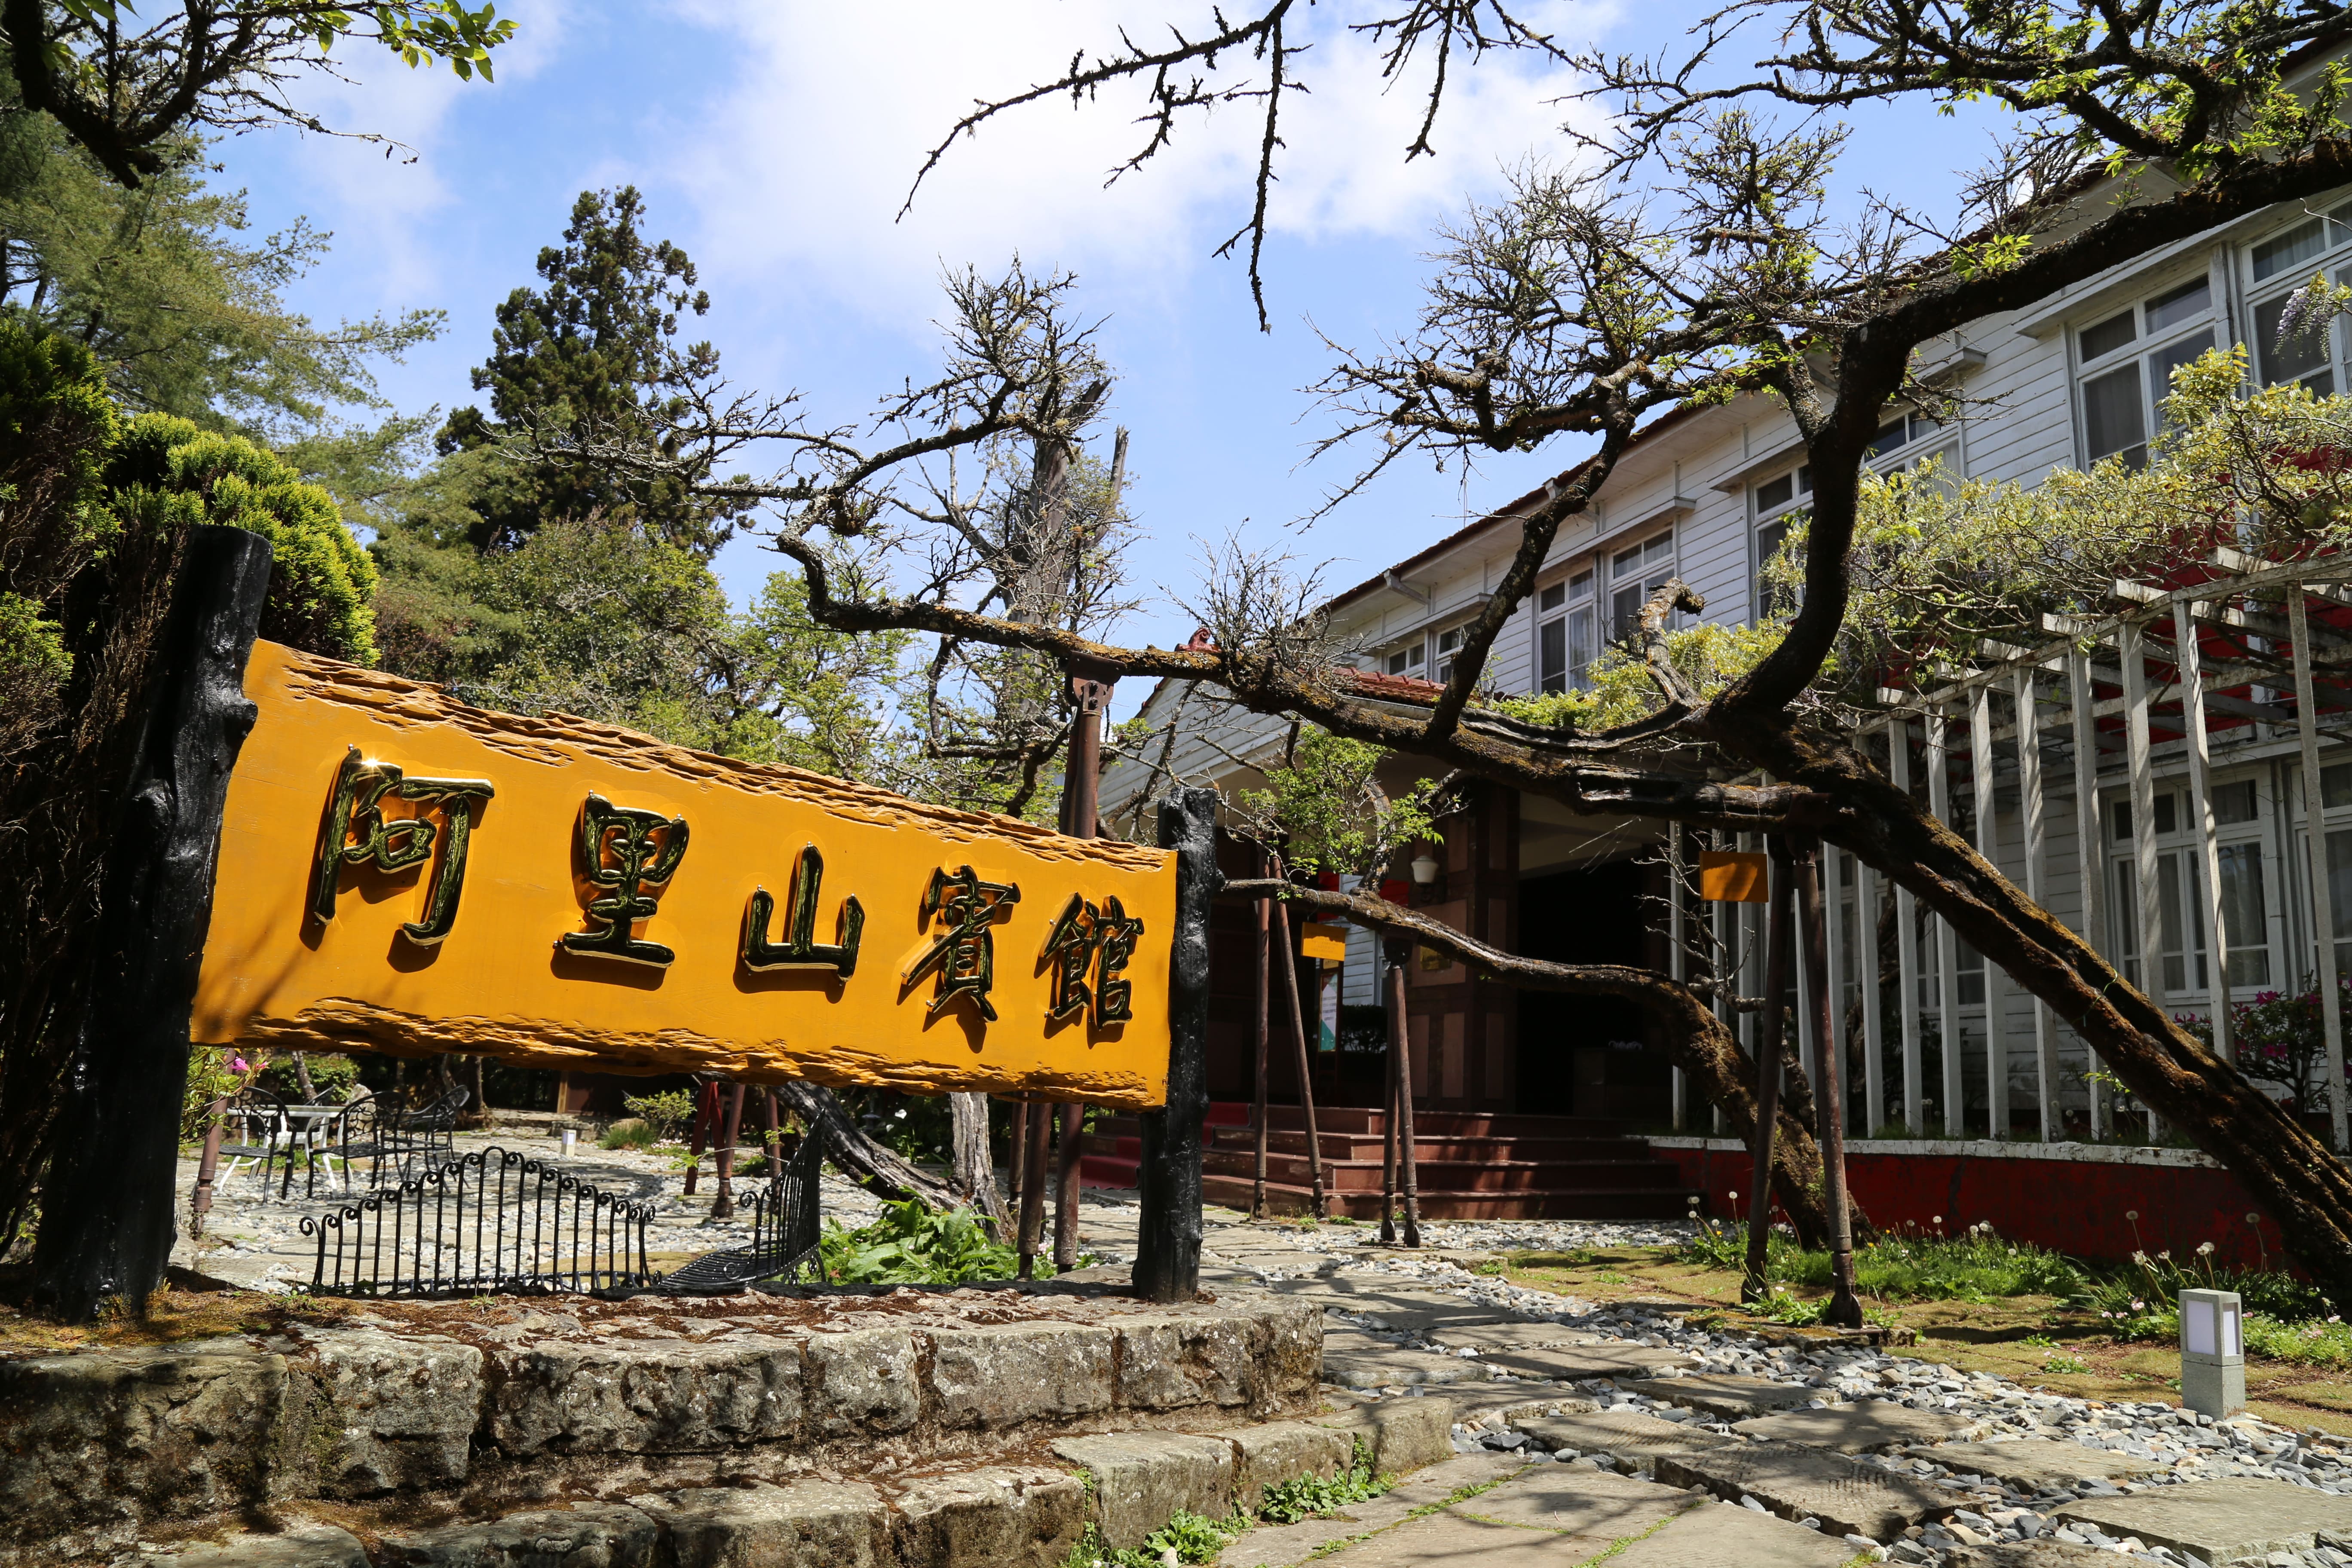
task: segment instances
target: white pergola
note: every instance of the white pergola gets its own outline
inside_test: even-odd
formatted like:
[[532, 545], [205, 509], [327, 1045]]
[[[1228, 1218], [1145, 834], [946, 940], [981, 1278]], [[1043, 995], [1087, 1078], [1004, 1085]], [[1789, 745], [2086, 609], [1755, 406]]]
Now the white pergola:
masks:
[[[1947, 683], [1929, 690], [1881, 689], [1881, 711], [1856, 736], [1900, 789], [1912, 787], [1916, 739], [1931, 812], [1951, 823], [1956, 784], [1969, 799], [1964, 837], [2111, 961], [2100, 790], [2124, 786], [2134, 828], [2137, 946], [2143, 981], [2162, 975], [2163, 938], [2156, 803], [2158, 776], [2186, 788], [2200, 921], [2206, 939], [2204, 1001], [2219, 1047], [2229, 1052], [2231, 988], [2221, 856], [2211, 784], [2217, 749], [2226, 763], [2298, 752], [2306, 863], [2280, 879], [2279, 898], [2305, 897], [2313, 972], [2322, 1002], [2334, 1147], [2347, 1148], [2342, 1021], [2336, 967], [2337, 915], [2326, 866], [2321, 750], [2352, 738], [2352, 691], [2314, 679], [2313, 642], [2352, 649], [2352, 633], [2314, 622], [2310, 606], [2352, 607], [2352, 559], [2332, 557], [2280, 564], [2223, 549], [2183, 564], [2206, 578], [2176, 588], [2117, 580], [2112, 596], [2126, 607], [2104, 620], [2044, 615], [2042, 629], [2056, 640], [2034, 648], [1987, 643], [1969, 666], [1929, 665], [1920, 673]], [[1898, 1060], [1890, 1065], [1883, 1017], [1878, 925], [1883, 878], [1840, 852], [1823, 856], [1836, 1052], [1850, 1064], [1858, 1043], [1864, 1081], [1858, 1133], [1866, 1138], [1885, 1105], [1889, 1065], [1899, 1066], [1905, 1126], [1927, 1136], [1922, 1030], [1930, 1016], [1943, 1045], [1939, 1106], [1945, 1136], [1964, 1136], [1966, 1099], [1958, 937], [1941, 919], [1920, 920], [1913, 894], [1895, 889]], [[2089, 1133], [2095, 1139], [2121, 1132], [2084, 1046], [2038, 1001], [2032, 1005], [2032, 1081], [2040, 1138], [2061, 1139], [2062, 1043], [2084, 1059]], [[1995, 1136], [2009, 1135], [2012, 1057], [2024, 1047], [2003, 1006], [2001, 974], [1984, 963], [1985, 1090]], [[1760, 994], [1763, 906], [1715, 904], [1712, 917], [1717, 951], [1737, 955], [1738, 992]], [[1670, 836], [1673, 964], [1685, 974], [1686, 890], [1679, 834]], [[2278, 689], [2279, 670], [2205, 646], [2219, 632], [2274, 658], [2291, 653], [2292, 690]], [[2055, 864], [2050, 847], [2052, 822], [2072, 826], [2074, 865]], [[1996, 787], [2001, 761], [2014, 768], [2017, 808], [2000, 812]], [[1849, 989], [1861, 994], [1862, 1039], [1846, 1039]], [[1809, 1026], [1800, 1030], [1800, 1058], [1810, 1076], [1819, 1054]], [[1687, 1087], [1675, 1075], [1675, 1125], [1687, 1122]], [[1840, 913], [1850, 892], [1855, 913], [1850, 930]], [[1758, 836], [1741, 835], [1738, 848], [1762, 847]], [[1759, 1018], [1741, 1019], [1752, 1047]]]

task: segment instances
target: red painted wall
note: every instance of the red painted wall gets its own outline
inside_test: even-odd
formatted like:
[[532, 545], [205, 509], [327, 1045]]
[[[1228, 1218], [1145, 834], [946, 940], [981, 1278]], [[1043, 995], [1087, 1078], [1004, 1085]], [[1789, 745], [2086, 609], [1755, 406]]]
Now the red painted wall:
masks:
[[[2137, 1247], [2153, 1254], [2166, 1248], [2183, 1260], [2205, 1240], [2214, 1243], [2216, 1263], [2232, 1267], [2279, 1266], [2284, 1256], [2280, 1230], [2265, 1213], [2256, 1227], [2248, 1218], [2259, 1209], [2233, 1174], [2218, 1168], [1947, 1153], [1888, 1153], [1851, 1148], [1846, 1165], [1854, 1200], [1881, 1229], [1908, 1226], [1952, 1233], [1988, 1220], [1999, 1234], [2093, 1259], [2123, 1261]], [[1718, 1218], [1744, 1218], [1752, 1189], [1752, 1161], [1743, 1148], [1655, 1148], [1680, 1166], [1687, 1184], [1705, 1194], [1706, 1214]]]

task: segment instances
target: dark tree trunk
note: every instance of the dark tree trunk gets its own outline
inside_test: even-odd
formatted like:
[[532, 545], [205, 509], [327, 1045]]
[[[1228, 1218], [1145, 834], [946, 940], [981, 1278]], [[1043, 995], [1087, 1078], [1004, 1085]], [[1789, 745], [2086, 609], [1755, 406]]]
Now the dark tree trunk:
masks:
[[1159, 844], [1177, 853], [1177, 903], [1171, 959], [1171, 1049], [1166, 1106], [1141, 1115], [1140, 1220], [1133, 1279], [1137, 1293], [1164, 1304], [1191, 1300], [1197, 1294], [1202, 1237], [1202, 1127], [1209, 1106], [1205, 1071], [1208, 997], [1210, 906], [1223, 882], [1215, 861], [1215, 813], [1220, 797], [1214, 789], [1178, 788], [1159, 807]]
[[826, 1142], [828, 1157], [843, 1173], [877, 1194], [893, 1199], [918, 1198], [936, 1209], [958, 1206], [954, 1193], [884, 1146], [872, 1141], [856, 1126], [832, 1091], [821, 1085], [795, 1080], [776, 1084], [775, 1092], [811, 1131], [821, 1131]]
[[162, 1278], [176, 1228], [173, 1194], [181, 1108], [187, 1083], [190, 1016], [210, 916], [218, 846], [230, 776], [257, 710], [242, 691], [242, 675], [264, 608], [273, 558], [268, 542], [239, 529], [204, 527], [191, 532], [163, 639], [121, 836], [107, 852], [100, 926], [92, 949], [98, 979], [80, 1025], [58, 1140], [47, 1179], [35, 1257], [37, 1293], [60, 1319], [84, 1321], [111, 1298], [138, 1313]]
[[1781, 779], [1822, 793], [1825, 836], [1910, 891], [2007, 975], [2053, 1008], [2140, 1099], [2237, 1176], [2280, 1226], [2294, 1256], [2338, 1306], [2352, 1310], [2352, 1173], [2292, 1116], [2135, 989], [2074, 931], [2030, 900], [1943, 823], [1886, 780], [1869, 759], [1838, 740], [1792, 727], [1786, 719], [1712, 711], [1711, 731], [1719, 742]]

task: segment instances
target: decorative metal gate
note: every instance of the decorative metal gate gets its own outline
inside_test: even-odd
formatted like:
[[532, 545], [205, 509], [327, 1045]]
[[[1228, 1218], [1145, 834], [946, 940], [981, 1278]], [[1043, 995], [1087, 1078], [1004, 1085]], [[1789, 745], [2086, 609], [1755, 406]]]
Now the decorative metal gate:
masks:
[[655, 1283], [646, 1261], [646, 1232], [654, 1206], [616, 1197], [531, 1158], [494, 1147], [456, 1157], [420, 1175], [300, 1222], [301, 1234], [317, 1238], [311, 1290], [324, 1294], [386, 1296], [457, 1295], [506, 1290], [586, 1291], [644, 1287]]
[[664, 1277], [654, 1288], [665, 1293], [692, 1294], [730, 1290], [755, 1281], [821, 1282], [824, 1275], [819, 1250], [819, 1178], [824, 1154], [823, 1136], [813, 1125], [803, 1134], [798, 1150], [752, 1197], [753, 1234], [750, 1246], [709, 1253]]

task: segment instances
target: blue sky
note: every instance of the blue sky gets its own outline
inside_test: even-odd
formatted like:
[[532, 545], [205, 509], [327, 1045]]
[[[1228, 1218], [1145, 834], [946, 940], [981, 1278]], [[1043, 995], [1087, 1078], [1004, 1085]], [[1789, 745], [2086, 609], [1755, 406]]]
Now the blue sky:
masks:
[[[1475, 475], [1402, 468], [1310, 530], [1291, 527], [1345, 471], [1332, 460], [1298, 466], [1326, 420], [1303, 393], [1331, 359], [1316, 332], [1363, 345], [1410, 326], [1433, 226], [1500, 187], [1503, 170], [1528, 159], [1564, 158], [1569, 79], [1507, 57], [1455, 74], [1434, 160], [1402, 161], [1421, 103], [1411, 89], [1380, 92], [1369, 46], [1333, 26], [1346, 6], [1318, 6], [1307, 100], [1295, 100], [1266, 267], [1274, 331], [1258, 332], [1240, 265], [1210, 255], [1244, 216], [1258, 126], [1245, 109], [1187, 128], [1174, 151], [1106, 191], [1103, 174], [1137, 140], [1132, 98], [1037, 105], [954, 150], [903, 222], [893, 218], [922, 153], [969, 101], [1019, 87], [1127, 25], [1196, 7], [1093, 0], [655, 5], [538, 0], [511, 8], [520, 30], [486, 86], [350, 52], [351, 86], [318, 82], [300, 98], [329, 124], [395, 135], [415, 150], [413, 163], [360, 142], [274, 132], [225, 143], [226, 182], [248, 188], [257, 226], [274, 229], [304, 214], [337, 237], [329, 260], [291, 292], [296, 305], [321, 320], [424, 306], [448, 311], [446, 333], [381, 374], [383, 393], [405, 412], [472, 401], [465, 374], [487, 351], [492, 305], [524, 282], [581, 189], [635, 183], [648, 197], [651, 229], [689, 250], [714, 306], [700, 326], [742, 384], [797, 392], [827, 421], [855, 419], [883, 392], [935, 363], [941, 266], [1000, 268], [1016, 249], [1033, 268], [1075, 270], [1121, 379], [1112, 415], [1133, 432], [1131, 504], [1143, 529], [1133, 574], [1148, 602], [1126, 630], [1133, 640], [1181, 641], [1202, 542], [1235, 531], [1287, 543], [1335, 587], [1352, 583], [1573, 461], [1568, 447], [1492, 461]], [[1979, 152], [1948, 122], [1906, 110], [1868, 117], [1846, 174], [1934, 206]], [[1698, 7], [1537, 2], [1520, 12], [1570, 44], [1641, 50], [1675, 39]], [[748, 539], [730, 547], [719, 567], [740, 597], [778, 561]]]

